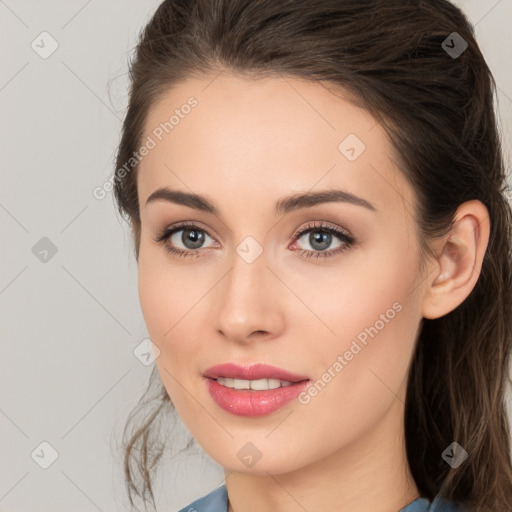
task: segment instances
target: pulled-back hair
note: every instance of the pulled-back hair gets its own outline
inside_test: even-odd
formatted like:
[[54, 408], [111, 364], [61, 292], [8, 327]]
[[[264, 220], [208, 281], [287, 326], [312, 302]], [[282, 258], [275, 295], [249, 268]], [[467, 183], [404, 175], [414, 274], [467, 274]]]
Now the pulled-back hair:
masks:
[[[450, 231], [458, 205], [473, 199], [481, 201], [489, 211], [490, 237], [477, 283], [465, 301], [448, 314], [436, 319], [423, 319], [410, 369], [405, 409], [406, 452], [410, 469], [421, 496], [431, 500], [438, 494], [475, 512], [502, 512], [512, 510], [512, 477], [510, 433], [505, 404], [512, 336], [511, 273], [511, 209], [506, 196], [506, 175], [493, 103], [497, 86], [476, 42], [472, 25], [461, 11], [446, 0], [164, 0], [144, 28], [134, 54], [129, 63], [131, 84], [129, 101], [116, 158], [114, 196], [120, 213], [131, 225], [137, 262], [140, 242], [140, 221], [137, 188], [137, 164], [130, 159], [142, 144], [143, 128], [150, 108], [179, 81], [228, 71], [246, 77], [296, 77], [343, 90], [381, 123], [391, 141], [397, 164], [419, 199], [415, 214], [422, 253], [432, 255], [430, 242]], [[154, 503], [151, 477], [165, 447], [160, 426], [165, 413], [175, 409], [154, 367], [147, 392], [128, 419], [124, 432], [125, 476], [131, 505], [135, 496]], [[465, 449], [469, 457], [456, 469], [445, 462], [441, 454], [454, 440]], [[459, 56], [449, 51], [459, 36], [469, 45]], [[130, 160], [132, 164], [129, 172], [118, 172]]]

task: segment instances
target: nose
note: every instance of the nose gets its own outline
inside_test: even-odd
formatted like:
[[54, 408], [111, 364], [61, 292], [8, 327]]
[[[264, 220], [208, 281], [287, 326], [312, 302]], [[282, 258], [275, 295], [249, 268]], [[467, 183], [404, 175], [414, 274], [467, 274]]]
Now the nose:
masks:
[[233, 259], [233, 266], [226, 276], [219, 285], [219, 291], [214, 300], [217, 304], [215, 319], [217, 332], [227, 340], [240, 344], [246, 344], [255, 340], [269, 340], [280, 336], [284, 328], [284, 308], [281, 283], [267, 266], [267, 261], [263, 253], [255, 261], [248, 263], [236, 253]]

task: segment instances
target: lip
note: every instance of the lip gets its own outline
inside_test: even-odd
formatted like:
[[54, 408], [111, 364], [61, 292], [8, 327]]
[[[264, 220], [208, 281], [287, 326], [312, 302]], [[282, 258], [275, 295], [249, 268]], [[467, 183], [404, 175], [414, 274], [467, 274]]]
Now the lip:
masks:
[[307, 388], [311, 381], [305, 381], [297, 382], [288, 386], [274, 389], [255, 391], [257, 390], [241, 390], [229, 388], [219, 383], [215, 379], [209, 378], [204, 378], [207, 388], [212, 398], [221, 409], [237, 416], [256, 417], [268, 415], [292, 401], [296, 397]]
[[[248, 366], [242, 366], [232, 363], [227, 363], [210, 367], [203, 374], [207, 388], [211, 396], [220, 408], [230, 413], [238, 416], [255, 417], [267, 415], [282, 407], [291, 401], [307, 388], [311, 381], [307, 376], [298, 375], [277, 367], [264, 364], [256, 364]], [[240, 390], [226, 387], [215, 380], [219, 377], [223, 377], [246, 380], [273, 379], [288, 381], [294, 383], [288, 386], [265, 390]]]
[[223, 377], [247, 380], [270, 379], [275, 379], [293, 382], [295, 383], [308, 380], [310, 377], [298, 375], [277, 367], [260, 363], [247, 366], [243, 366], [232, 363], [226, 363], [213, 366], [207, 369], [202, 375], [210, 379], [216, 379], [219, 377]]

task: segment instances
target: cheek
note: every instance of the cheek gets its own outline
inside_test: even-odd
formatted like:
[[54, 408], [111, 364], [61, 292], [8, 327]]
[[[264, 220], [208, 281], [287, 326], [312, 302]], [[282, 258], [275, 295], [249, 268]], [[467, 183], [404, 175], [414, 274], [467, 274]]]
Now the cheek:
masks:
[[140, 252], [138, 274], [138, 289], [140, 305], [150, 338], [160, 349], [162, 357], [158, 358], [157, 363], [164, 361], [169, 370], [174, 374], [178, 372], [185, 375], [187, 366], [180, 363], [189, 361], [193, 362], [201, 351], [201, 347], [204, 343], [204, 337], [208, 330], [210, 320], [207, 307], [208, 299], [207, 295], [215, 283], [214, 279], [198, 269], [196, 265], [178, 265], [169, 263], [167, 254], [163, 255]]
[[138, 291], [141, 308], [148, 331], [152, 340], [159, 345], [161, 350], [166, 350], [168, 341], [172, 339], [181, 319], [193, 305], [194, 295], [193, 287], [185, 285], [186, 276], [181, 272], [173, 271], [157, 257], [148, 256], [141, 250], [138, 267]]
[[[317, 329], [322, 336], [304, 335], [309, 341], [309, 354], [303, 353], [304, 360], [309, 361], [313, 383], [309, 394], [302, 397], [304, 424], [308, 424], [308, 418], [315, 417], [315, 424], [326, 425], [326, 439], [322, 449], [329, 450], [333, 439], [338, 438], [340, 443], [348, 443], [376, 423], [397, 400], [405, 401], [401, 388], [404, 384], [413, 352], [415, 338], [421, 317], [418, 305], [410, 292], [409, 280], [414, 274], [409, 274], [398, 263], [393, 273], [366, 275], [365, 280], [348, 276], [341, 282], [331, 284], [332, 288], [326, 296], [330, 301], [325, 300], [323, 309], [318, 309], [322, 319], [336, 334], [331, 333], [317, 321]], [[368, 281], [372, 286], [367, 285], [361, 281]]]
[[[314, 314], [297, 316], [295, 320], [302, 328], [302, 332], [309, 332], [306, 338], [311, 340], [315, 349], [315, 377], [320, 379], [329, 369], [343, 388], [344, 379], [354, 391], [360, 385], [361, 396], [374, 391], [373, 386], [385, 388], [379, 377], [396, 393], [407, 371], [421, 317], [421, 305], [418, 294], [410, 293], [417, 281], [414, 250], [406, 254], [398, 244], [355, 256], [340, 266], [340, 271], [317, 276], [314, 288], [308, 280], [295, 278], [295, 290]], [[342, 357], [341, 364], [338, 356]]]
[[170, 290], [165, 294], [166, 286], [166, 281], [165, 274], [155, 265], [150, 263], [143, 255], [142, 250], [139, 258], [138, 283], [138, 289], [140, 305], [149, 334], [154, 342], [161, 340], [167, 330], [171, 327], [174, 314], [173, 305], [171, 299], [174, 293]]
[[160, 350], [160, 354], [155, 363], [168, 394], [180, 415], [185, 414], [190, 405], [187, 401], [188, 394], [183, 392], [183, 386], [190, 389], [190, 379], [194, 378], [194, 368], [201, 338], [198, 334], [202, 328], [194, 319], [194, 306], [200, 300], [199, 289], [190, 286], [190, 277], [187, 284], [187, 275], [181, 271], [171, 270], [169, 266], [158, 262], [158, 257], [147, 258], [141, 253], [139, 260], [138, 283], [139, 300], [149, 336], [152, 341]]
[[399, 306], [392, 307], [397, 301], [401, 304], [415, 300], [411, 291], [415, 288], [418, 278], [414, 248], [408, 246], [407, 241], [395, 239], [392, 243], [386, 243], [386, 237], [382, 236], [369, 247], [359, 248], [341, 258], [336, 266], [319, 270], [315, 268], [309, 272], [296, 269], [289, 271], [285, 269], [287, 282], [297, 295], [308, 307], [312, 314], [300, 317], [303, 323], [309, 317], [316, 323], [319, 335], [333, 338], [346, 339], [354, 336], [379, 320], [381, 315], [386, 315], [392, 319], [405, 315], [395, 314]]

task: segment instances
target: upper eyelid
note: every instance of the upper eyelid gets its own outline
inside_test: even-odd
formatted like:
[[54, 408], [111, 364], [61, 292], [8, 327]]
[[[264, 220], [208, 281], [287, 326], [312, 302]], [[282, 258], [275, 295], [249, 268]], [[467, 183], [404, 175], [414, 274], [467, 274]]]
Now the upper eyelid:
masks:
[[164, 231], [167, 230], [173, 231], [175, 233], [188, 228], [195, 227], [199, 228], [200, 231], [204, 231], [210, 238], [214, 239], [214, 237], [210, 234], [210, 230], [205, 227], [201, 226], [201, 223], [195, 221], [191, 222], [183, 221], [164, 228]]

